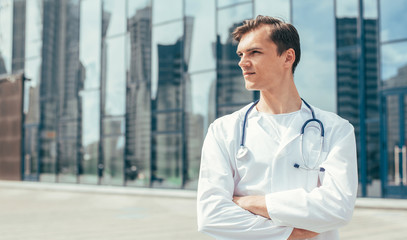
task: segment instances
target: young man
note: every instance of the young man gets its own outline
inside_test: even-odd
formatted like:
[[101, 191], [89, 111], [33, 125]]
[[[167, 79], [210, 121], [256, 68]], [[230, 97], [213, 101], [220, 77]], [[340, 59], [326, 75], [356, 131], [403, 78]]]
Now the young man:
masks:
[[[203, 146], [197, 202], [198, 220], [198, 230], [206, 233], [218, 239], [339, 239], [338, 228], [346, 224], [352, 218], [357, 189], [356, 147], [353, 127], [349, 122], [332, 113], [326, 112], [310, 105], [301, 99], [294, 83], [293, 74], [300, 58], [300, 46], [298, 33], [292, 25], [270, 17], [259, 16], [253, 20], [248, 20], [234, 31], [234, 38], [239, 42], [237, 52], [240, 58], [239, 66], [241, 67], [247, 89], [260, 91], [259, 101], [249, 105], [236, 112], [218, 119], [210, 126]], [[304, 128], [304, 137], [299, 135]]]

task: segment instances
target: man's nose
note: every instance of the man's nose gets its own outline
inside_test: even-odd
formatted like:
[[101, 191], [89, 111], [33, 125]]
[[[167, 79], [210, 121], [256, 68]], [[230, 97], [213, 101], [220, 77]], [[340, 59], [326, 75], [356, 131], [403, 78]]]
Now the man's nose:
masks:
[[242, 56], [240, 59], [240, 60], [238, 64], [241, 68], [242, 68], [250, 66], [250, 62], [246, 57]]

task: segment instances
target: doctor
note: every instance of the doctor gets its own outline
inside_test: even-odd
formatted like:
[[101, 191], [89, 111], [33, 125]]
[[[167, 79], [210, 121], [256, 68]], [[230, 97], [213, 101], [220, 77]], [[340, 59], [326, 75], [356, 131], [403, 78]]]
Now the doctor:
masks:
[[[235, 29], [233, 35], [238, 44], [237, 53], [240, 58], [239, 66], [241, 67], [247, 90], [260, 90], [260, 101], [256, 104], [251, 104], [234, 113], [220, 118], [210, 125], [203, 145], [197, 201], [198, 230], [218, 239], [327, 239], [332, 240], [339, 239], [338, 228], [349, 222], [352, 216], [357, 192], [357, 165], [354, 129], [350, 123], [334, 114], [306, 104], [300, 97], [293, 80], [293, 74], [300, 59], [300, 46], [298, 33], [292, 25], [271, 17], [259, 16], [255, 19], [245, 21], [243, 25]], [[303, 141], [300, 136], [301, 129], [306, 121], [313, 118], [313, 113], [324, 126], [320, 126], [314, 122], [306, 125]], [[321, 139], [321, 131], [324, 131], [322, 149], [318, 147]]]

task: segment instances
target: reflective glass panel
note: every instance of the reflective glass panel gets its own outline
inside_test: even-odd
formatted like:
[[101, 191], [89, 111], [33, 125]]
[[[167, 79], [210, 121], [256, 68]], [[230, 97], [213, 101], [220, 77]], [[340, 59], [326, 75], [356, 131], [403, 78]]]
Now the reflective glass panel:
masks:
[[36, 175], [38, 172], [38, 138], [38, 124], [25, 124], [24, 129], [24, 174], [25, 176]]
[[[126, 68], [130, 73], [130, 77], [129, 81], [132, 83], [136, 83], [147, 82], [151, 81], [150, 77], [151, 71], [151, 7], [142, 5], [138, 8], [139, 5], [135, 5], [129, 10], [127, 24], [128, 22], [128, 32], [126, 42]], [[136, 3], [136, 1], [130, 1], [129, 3]]]
[[128, 110], [126, 114], [126, 175], [127, 185], [138, 186], [148, 186], [150, 179], [150, 164], [152, 147], [151, 149], [151, 137], [152, 139], [151, 128], [152, 121], [151, 114], [151, 101], [148, 89], [144, 84], [140, 84], [135, 90], [131, 99], [129, 94], [128, 97]]
[[123, 135], [113, 136], [124, 132], [124, 118], [112, 118], [112, 116], [121, 116], [125, 115], [126, 86], [125, 45], [126, 35], [122, 35], [115, 37], [105, 39], [106, 45], [106, 53], [104, 57], [106, 60], [106, 66], [104, 69], [106, 78], [105, 81], [105, 109], [103, 123], [103, 132], [104, 136], [103, 143], [103, 158], [104, 162], [103, 177], [103, 183], [110, 185], [124, 185], [124, 150], [125, 138]]
[[[183, 167], [182, 163], [183, 150], [182, 152], [181, 129], [176, 129], [183, 125], [182, 113], [183, 107], [183, 97], [184, 95], [182, 85], [183, 77], [183, 44], [184, 38], [182, 37], [183, 31], [183, 21], [178, 21], [163, 25], [159, 25], [153, 28], [153, 46], [152, 93], [152, 119], [151, 126], [153, 137], [152, 135], [151, 182], [152, 187], [180, 187], [182, 183], [181, 174]], [[173, 121], [181, 121], [181, 126], [180, 124]]]
[[[378, 67], [379, 63], [378, 52], [379, 50], [377, 46], [379, 41], [378, 26], [378, 20], [372, 15], [370, 16], [365, 14], [365, 38], [365, 90], [366, 98], [365, 102], [366, 110], [366, 118], [370, 121], [366, 121], [366, 139], [367, 181], [367, 197], [381, 197], [380, 162], [380, 131], [379, 108], [379, 74]], [[375, 3], [371, 3], [370, 7], [373, 15], [375, 4]]]
[[[43, 20], [42, 38], [43, 46], [41, 53], [43, 59], [41, 73], [40, 98], [40, 106], [41, 122], [39, 130], [39, 155], [41, 163], [41, 181], [49, 181], [48, 178], [53, 177], [62, 170], [58, 164], [59, 145], [60, 146], [58, 130], [58, 117], [62, 87], [58, 86], [64, 81], [64, 70], [59, 70], [64, 68], [63, 63], [60, 59], [65, 57], [65, 45], [61, 43], [66, 39], [61, 38], [65, 32], [63, 19], [59, 17], [59, 3], [54, 1], [43, 1], [43, 8], [40, 15]], [[34, 19], [28, 19], [29, 22]], [[27, 5], [27, 10], [30, 8]], [[62, 6], [66, 6], [64, 3]]]
[[399, 179], [396, 178], [396, 176], [399, 171], [395, 171], [399, 166], [399, 162], [397, 162], [397, 152], [395, 152], [395, 147], [399, 145], [400, 141], [400, 132], [401, 128], [400, 123], [400, 107], [399, 103], [400, 103], [398, 95], [391, 95], [386, 97], [385, 105], [387, 117], [386, 115], [386, 119], [387, 125], [386, 127], [387, 135], [386, 137], [387, 149], [386, 153], [388, 162], [387, 161], [388, 168], [387, 175], [388, 185], [399, 185], [400, 183]]
[[378, 13], [377, 0], [363, 0], [364, 7], [363, 12], [364, 10], [364, 18], [367, 19], [377, 19], [378, 17]]
[[101, 53], [101, 35], [102, 37], [101, 26], [102, 22], [101, 11], [102, 5], [100, 0], [88, 0], [81, 1], [80, 14], [80, 61], [82, 66], [81, 71], [81, 79], [84, 83], [84, 89], [79, 94], [82, 107], [81, 122], [81, 133], [80, 162], [79, 166], [81, 171], [80, 178], [80, 183], [97, 184], [98, 180], [97, 170], [99, 155], [100, 127], [100, 83], [101, 69], [100, 65]]
[[378, 44], [379, 42], [378, 25], [379, 24], [378, 19], [373, 18], [369, 18], [364, 20], [365, 30], [365, 45], [364, 43], [365, 51], [365, 75], [366, 107], [366, 117], [370, 119], [374, 118], [377, 119], [379, 118], [379, 99], [378, 95], [379, 85], [380, 81], [378, 81], [380, 77], [378, 68], [379, 64], [379, 51]]
[[182, 171], [183, 167], [182, 160], [182, 138], [180, 134], [161, 134], [155, 136], [154, 141], [154, 147], [156, 148], [154, 161], [152, 163], [152, 181], [151, 183], [153, 187], [180, 188], [182, 183]]
[[99, 119], [100, 113], [99, 109], [100, 101], [100, 96], [98, 91], [90, 91], [86, 92], [82, 92], [83, 107], [82, 120], [82, 129], [87, 130], [83, 132], [82, 139], [83, 137], [83, 143], [85, 147], [89, 144], [93, 144], [99, 140]]
[[59, 84], [60, 89], [59, 94], [58, 135], [57, 149], [59, 173], [58, 171], [58, 182], [77, 182], [77, 174], [81, 174], [81, 169], [78, 169], [78, 162], [81, 156], [80, 151], [80, 124], [81, 118], [80, 101], [78, 92], [82, 90], [82, 80], [79, 72], [80, 62], [79, 58], [80, 24], [79, 0], [64, 1], [66, 16], [60, 29], [64, 34], [64, 43], [58, 47], [64, 56], [64, 61], [61, 65], [64, 70], [60, 75], [63, 80]]
[[318, 0], [304, 1], [295, 0], [293, 3], [293, 22], [299, 33], [301, 41], [301, 59], [294, 75], [294, 79], [301, 96], [311, 104], [323, 109], [334, 112], [336, 111], [336, 90], [335, 86], [336, 82], [335, 75], [335, 23], [333, 15], [333, 1]]
[[130, 18], [131, 18], [136, 15], [141, 14], [137, 12], [141, 10], [148, 8], [147, 9], [151, 10], [151, 1], [149, 0], [127, 0], [127, 17]]
[[207, 128], [215, 119], [215, 98], [216, 72], [214, 71], [202, 73], [194, 74], [189, 76], [189, 86], [191, 86], [187, 88], [187, 101], [189, 104], [186, 110], [192, 114], [202, 116], [204, 119], [204, 130], [206, 133]]
[[228, 110], [236, 110], [252, 101], [254, 97], [253, 92], [247, 91], [244, 85], [244, 81], [240, 67], [238, 66], [239, 58], [236, 53], [237, 47], [237, 43], [232, 38], [231, 34], [237, 26], [241, 25], [244, 20], [252, 18], [252, 4], [245, 4], [230, 8], [224, 9], [218, 12], [218, 33], [219, 37], [216, 44], [217, 58], [218, 63], [216, 92], [217, 102], [217, 118], [227, 113], [232, 113]]
[[151, 57], [151, 12], [150, 1], [138, 1], [132, 0], [128, 2], [128, 24], [127, 49], [126, 53], [128, 77], [126, 97], [127, 97], [126, 106], [126, 151], [125, 162], [126, 186], [140, 186], [145, 187], [149, 186], [150, 180], [151, 140]]
[[75, 183], [77, 180], [77, 173], [80, 173], [77, 168], [77, 159], [78, 155], [76, 138], [65, 138], [60, 141], [58, 147], [59, 148], [58, 155], [58, 182], [71, 183]]
[[250, 2], [252, 1], [244, 0], [218, 0], [217, 3], [218, 7], [223, 7], [239, 3]]
[[[405, 93], [401, 96], [401, 100], [403, 103], [403, 109], [401, 110], [405, 112], [403, 113], [404, 119], [400, 119], [401, 121], [400, 125], [401, 124], [404, 130], [404, 132], [401, 137], [400, 142], [403, 142], [404, 144], [404, 148], [406, 148], [407, 146], [407, 120], [406, 116], [407, 112], [407, 93]], [[406, 157], [407, 151], [406, 153], [407, 149], [405, 149], [404, 156], [405, 159], [403, 161], [401, 165], [402, 173], [402, 177], [404, 186], [406, 187], [407, 183], [407, 164], [406, 160], [407, 156]]]
[[381, 192], [380, 169], [380, 124], [379, 120], [374, 122], [370, 122], [366, 124], [367, 132], [366, 138], [367, 164], [368, 184], [367, 189], [367, 193], [368, 197], [382, 197]]
[[214, 44], [216, 41], [215, 18], [215, 0], [202, 0], [198, 1], [194, 0], [186, 0], [186, 17], [185, 19], [186, 23], [185, 50], [184, 56], [187, 67], [190, 73], [202, 70], [215, 69], [216, 67], [216, 61], [215, 57]]
[[81, 1], [80, 14], [80, 60], [83, 67], [82, 77], [84, 78], [84, 89], [96, 89], [100, 87], [100, 70], [101, 48], [101, 4], [100, 0], [87, 0], [85, 1]]
[[158, 98], [157, 109], [163, 109], [176, 108], [181, 106], [181, 79], [182, 63], [183, 23], [181, 21], [164, 25], [160, 25], [153, 28], [152, 43], [152, 98]]
[[82, 173], [80, 179], [80, 183], [88, 183], [97, 184], [97, 170], [99, 154], [100, 126], [100, 92], [97, 90], [93, 91], [81, 91], [82, 107], [82, 127], [81, 152], [82, 156], [80, 165], [82, 169]]
[[359, 118], [359, 107], [357, 103], [358, 101], [358, 54], [357, 35], [357, 18], [338, 17], [336, 20], [336, 29], [337, 37], [336, 41], [337, 53], [336, 73], [337, 77], [337, 113], [342, 117], [350, 121], [355, 127], [358, 132]]
[[381, 50], [381, 63], [382, 83], [384, 88], [392, 88], [404, 86], [407, 86], [407, 41], [405, 42], [395, 43], [382, 45]]
[[187, 123], [188, 123], [186, 136], [187, 140], [187, 156], [188, 166], [185, 188], [190, 189], [196, 189], [199, 173], [201, 149], [203, 144], [204, 137], [207, 131], [208, 125], [214, 121], [215, 115], [215, 94], [216, 74], [215, 70], [210, 72], [208, 72], [190, 75], [187, 90], [187, 97], [186, 101], [188, 103], [186, 110]]
[[125, 53], [125, 35], [121, 36], [107, 39], [106, 42], [106, 46], [107, 48], [105, 57], [106, 61], [106, 66], [104, 70], [106, 75], [106, 87], [105, 92], [106, 96], [105, 103], [105, 115], [124, 115], [125, 113], [126, 84]]
[[178, 111], [174, 112], [156, 113], [156, 131], [180, 131], [182, 126], [182, 114]]
[[106, 135], [119, 135], [124, 133], [125, 122], [123, 118], [121, 117], [112, 117], [108, 118], [104, 118], [103, 121], [103, 134]]
[[31, 79], [30, 81], [26, 81], [24, 85], [25, 85], [24, 95], [24, 112], [28, 115], [24, 118], [26, 123], [39, 123], [39, 89], [41, 78], [40, 80], [41, 74], [41, 58], [35, 58], [30, 60], [25, 61], [25, 77]]
[[116, 137], [108, 137], [103, 139], [104, 168], [103, 175], [103, 184], [108, 185], [124, 185], [124, 143], [125, 139], [124, 136], [118, 136]]
[[13, 30], [12, 37], [13, 38], [12, 42], [12, 72], [17, 72], [24, 69], [25, 47], [25, 38], [26, 8], [26, 2], [22, 0], [18, 1], [13, 1], [13, 18], [12, 22], [13, 26], [12, 25]]
[[339, 17], [349, 17], [353, 18], [358, 17], [358, 4], [359, 0], [336, 0], [336, 16]]
[[12, 44], [13, 38], [12, 40], [13, 33], [12, 29], [13, 25], [13, 0], [0, 0], [0, 74], [9, 73], [11, 72], [12, 56]]
[[[385, 100], [386, 122], [387, 139], [384, 139], [387, 146], [387, 186], [399, 186], [402, 188], [406, 186], [407, 181], [406, 177], [407, 171], [405, 159], [406, 149], [406, 143], [407, 123], [405, 115], [407, 112], [407, 95], [404, 93], [400, 94], [397, 94], [385, 96]], [[385, 194], [393, 194], [389, 191], [386, 191]], [[400, 196], [400, 192], [395, 193]]]
[[407, 4], [405, 0], [401, 0], [385, 1], [381, 0], [380, 2], [381, 32], [381, 41], [383, 42], [400, 39], [407, 39], [407, 31], [405, 31], [407, 24], [407, 14], [406, 16], [407, 8]]
[[25, 40], [25, 58], [29, 58], [41, 56], [42, 44], [42, 18], [43, 20], [42, 11], [42, 0], [32, 0], [30, 1], [26, 1], [26, 20], [25, 27], [26, 25]]
[[103, 3], [103, 15], [102, 15], [106, 29], [103, 30], [106, 31], [106, 36], [113, 36], [119, 34], [124, 34], [126, 31], [126, 11], [125, 0], [117, 0], [113, 1], [109, 0], [104, 0]]
[[255, 5], [255, 16], [259, 15], [270, 16], [278, 18], [283, 20], [286, 22], [290, 22], [290, 1], [284, 0], [255, 0], [254, 7]]
[[[59, 131], [60, 135], [62, 132], [63, 137], [67, 138], [68, 139], [74, 139], [77, 137], [78, 123], [77, 121], [74, 121], [70, 120], [72, 121], [67, 121], [61, 122], [59, 127], [60, 127]], [[75, 120], [77, 120], [76, 118]]]
[[153, 14], [153, 24], [162, 23], [168, 21], [179, 19], [180, 21], [183, 17], [183, 0], [153, 0], [153, 8], [152, 6]]
[[43, 129], [42, 133], [42, 137], [40, 143], [41, 143], [40, 150], [40, 156], [41, 160], [40, 173], [41, 173], [40, 177], [40, 181], [49, 182], [55, 182], [56, 180], [56, 171], [57, 143], [55, 140], [55, 136], [56, 136], [54, 131], [44, 131]]
[[[252, 11], [253, 5], [251, 4], [238, 5], [238, 6], [225, 9], [218, 11], [218, 27], [217, 25], [218, 33], [219, 37], [220, 35], [220, 40], [223, 44], [232, 42], [232, 38], [231, 34], [237, 26], [242, 25], [243, 21], [252, 18]], [[236, 55], [236, 51], [234, 51], [233, 54]]]
[[40, 118], [40, 113], [39, 109], [40, 104], [39, 99], [40, 95], [40, 91], [41, 61], [43, 60], [39, 57], [29, 60], [25, 61], [25, 77], [31, 79], [31, 81], [25, 81], [24, 86], [24, 102], [25, 124], [24, 122], [25, 133], [24, 137], [25, 143], [24, 147], [25, 175], [37, 174], [39, 170], [38, 167], [38, 160], [39, 156], [38, 147], [38, 130]]

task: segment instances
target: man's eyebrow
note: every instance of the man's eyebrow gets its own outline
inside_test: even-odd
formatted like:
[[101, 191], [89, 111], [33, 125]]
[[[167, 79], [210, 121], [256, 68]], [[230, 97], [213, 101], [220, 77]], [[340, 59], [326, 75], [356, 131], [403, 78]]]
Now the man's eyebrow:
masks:
[[[248, 49], [247, 49], [243, 51], [244, 52], [250, 52], [256, 50], [262, 50], [262, 48], [260, 47], [253, 47]], [[236, 55], [237, 54], [241, 53], [242, 51], [238, 51], [240, 50], [236, 51]]]

